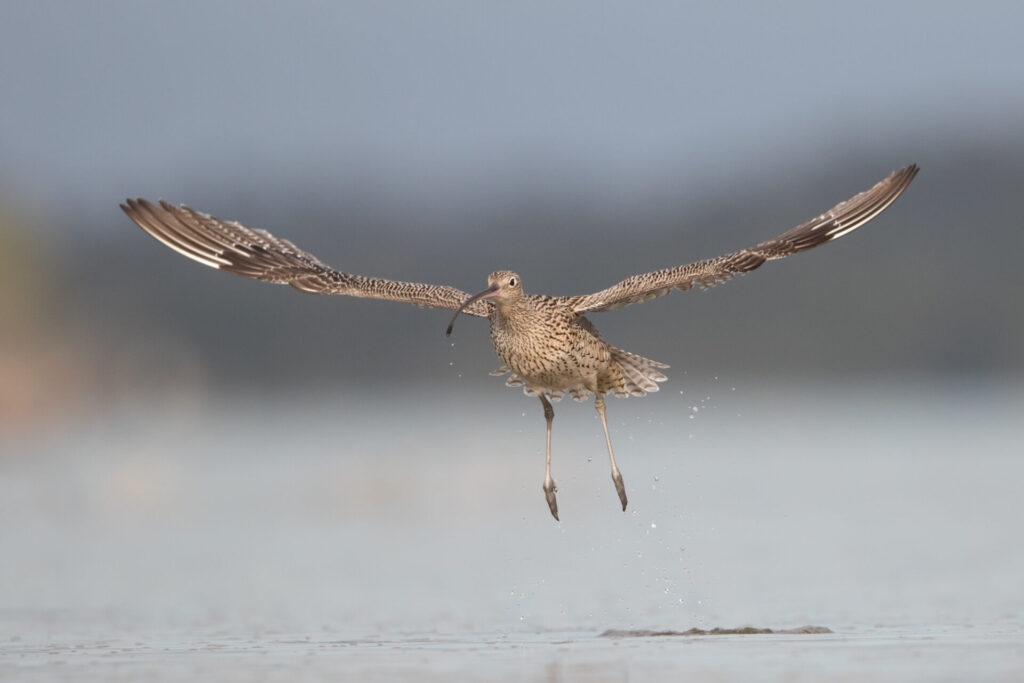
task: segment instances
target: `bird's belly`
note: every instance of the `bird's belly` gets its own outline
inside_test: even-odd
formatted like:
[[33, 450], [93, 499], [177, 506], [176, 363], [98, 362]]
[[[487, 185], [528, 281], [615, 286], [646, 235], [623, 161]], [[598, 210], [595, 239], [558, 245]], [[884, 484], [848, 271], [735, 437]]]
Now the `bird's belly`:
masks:
[[606, 370], [610, 360], [610, 353], [604, 343], [582, 343], [557, 346], [546, 340], [546, 344], [494, 344], [497, 354], [505, 364], [531, 387], [562, 390], [588, 384], [591, 380]]

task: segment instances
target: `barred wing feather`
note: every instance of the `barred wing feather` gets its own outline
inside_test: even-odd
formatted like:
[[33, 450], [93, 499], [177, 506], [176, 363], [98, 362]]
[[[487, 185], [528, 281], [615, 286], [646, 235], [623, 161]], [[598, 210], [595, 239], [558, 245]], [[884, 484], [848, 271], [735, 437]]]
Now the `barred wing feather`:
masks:
[[[173, 250], [204, 265], [250, 278], [278, 284], [286, 284], [306, 293], [344, 295], [406, 302], [418, 305], [456, 310], [470, 295], [454, 287], [397, 281], [343, 273], [330, 267], [292, 243], [262, 230], [248, 228], [240, 223], [218, 219], [185, 206], [174, 206], [161, 200], [157, 206], [143, 199], [128, 199], [121, 207], [127, 216], [149, 234]], [[473, 316], [488, 317], [492, 303], [485, 301], [476, 301], [464, 310]]]
[[589, 295], [567, 298], [577, 313], [612, 311], [630, 304], [646, 301], [666, 294], [674, 289], [688, 290], [695, 286], [706, 288], [727, 280], [737, 274], [754, 270], [767, 261], [777, 259], [815, 247], [843, 236], [863, 225], [878, 215], [902, 194], [918, 172], [916, 163], [892, 174], [869, 189], [837, 205], [827, 212], [774, 238], [747, 249], [722, 256], [685, 265], [632, 276], [611, 287]]

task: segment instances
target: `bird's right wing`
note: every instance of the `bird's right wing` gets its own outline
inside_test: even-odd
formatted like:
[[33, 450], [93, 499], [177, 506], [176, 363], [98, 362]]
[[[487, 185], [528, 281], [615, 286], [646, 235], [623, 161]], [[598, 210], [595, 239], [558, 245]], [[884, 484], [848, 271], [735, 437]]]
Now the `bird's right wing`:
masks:
[[837, 205], [827, 212], [774, 238], [749, 248], [714, 258], [652, 272], [635, 275], [599, 292], [583, 296], [566, 297], [566, 301], [579, 313], [608, 311], [665, 295], [674, 289], [689, 290], [695, 285], [704, 288], [726, 281], [735, 275], [753, 270], [769, 260], [779, 259], [820, 245], [843, 236], [868, 222], [884, 210], [903, 193], [918, 171], [917, 165], [913, 164], [892, 174], [869, 189]]
[[[290, 242], [276, 237], [265, 231], [245, 227], [239, 223], [221, 220], [184, 206], [175, 206], [163, 201], [155, 205], [143, 199], [128, 199], [121, 207], [127, 216], [149, 234], [173, 250], [204, 265], [258, 280], [288, 285], [307, 293], [345, 295], [407, 302], [418, 305], [456, 310], [471, 296], [455, 287], [388, 280], [344, 273], [327, 266], [314, 256], [300, 249]], [[488, 317], [492, 304], [484, 299], [473, 303], [463, 311], [475, 316]]]

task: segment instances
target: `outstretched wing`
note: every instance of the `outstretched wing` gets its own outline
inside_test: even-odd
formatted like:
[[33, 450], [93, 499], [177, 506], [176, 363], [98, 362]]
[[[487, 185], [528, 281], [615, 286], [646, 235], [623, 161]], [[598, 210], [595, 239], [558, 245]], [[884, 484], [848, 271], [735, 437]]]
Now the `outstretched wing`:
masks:
[[669, 293], [672, 289], [689, 290], [695, 285], [706, 288], [729, 279], [734, 275], [756, 269], [766, 261], [777, 259], [812, 248], [843, 236], [868, 222], [880, 213], [901, 195], [918, 172], [917, 164], [913, 164], [892, 174], [871, 188], [837, 205], [826, 213], [779, 236], [750, 248], [722, 256], [685, 265], [632, 276], [611, 287], [589, 295], [567, 298], [577, 313], [609, 311], [634, 303], [646, 301]]
[[[418, 305], [456, 310], [471, 296], [455, 287], [405, 282], [354, 275], [337, 271], [288, 241], [276, 237], [265, 231], [248, 228], [236, 222], [224, 221], [182, 205], [177, 207], [160, 200], [159, 207], [143, 199], [128, 199], [121, 207], [127, 216], [149, 234], [170, 248], [191, 259], [208, 266], [247, 277], [272, 283], [287, 284], [303, 292], [321, 294], [333, 294], [402, 301]], [[492, 303], [482, 300], [469, 305], [464, 311], [476, 316], [487, 317]]]

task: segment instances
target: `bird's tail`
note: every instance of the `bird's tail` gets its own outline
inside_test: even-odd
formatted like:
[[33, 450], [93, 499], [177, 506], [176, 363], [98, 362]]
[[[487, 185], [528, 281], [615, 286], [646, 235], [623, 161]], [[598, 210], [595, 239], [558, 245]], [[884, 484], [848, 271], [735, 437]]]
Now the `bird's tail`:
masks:
[[611, 393], [617, 397], [642, 396], [649, 392], [655, 392], [659, 390], [657, 383], [667, 380], [666, 375], [659, 371], [670, 366], [615, 347], [611, 347], [612, 355], [611, 361], [607, 369], [599, 378], [598, 388], [601, 393]]
[[[668, 378], [657, 369], [666, 369], [670, 366], [615, 347], [610, 347], [612, 354], [608, 368], [598, 378], [598, 389], [601, 394], [610, 393], [618, 397], [642, 396], [649, 392], [655, 392], [659, 390], [656, 383], [664, 381]], [[509, 374], [505, 385], [512, 387], [522, 386], [526, 395], [537, 395], [543, 393], [553, 400], [559, 400], [568, 392], [576, 401], [586, 400], [592, 393], [582, 384], [566, 389], [550, 390], [528, 386], [523, 378], [504, 365], [489, 374], [496, 376]]]

